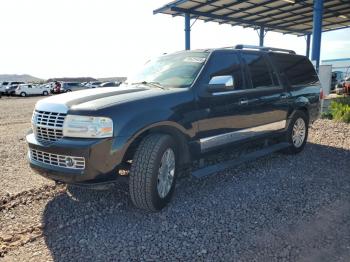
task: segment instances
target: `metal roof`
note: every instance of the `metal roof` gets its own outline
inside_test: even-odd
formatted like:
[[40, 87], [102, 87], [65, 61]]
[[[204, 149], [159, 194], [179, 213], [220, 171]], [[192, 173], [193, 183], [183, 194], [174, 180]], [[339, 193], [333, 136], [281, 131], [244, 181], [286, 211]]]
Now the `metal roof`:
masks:
[[[192, 18], [198, 19], [207, 22], [211, 21], [234, 26], [239, 26], [248, 27], [256, 29], [263, 26], [265, 30], [298, 35], [304, 35], [312, 33], [313, 21], [313, 0], [249, 0], [245, 1], [241, 0], [176, 0], [158, 9], [154, 10], [154, 14], [160, 13], [167, 14], [174, 16], [181, 16], [186, 13], [190, 14]], [[350, 27], [350, 0], [324, 0], [323, 25], [322, 31], [328, 31]]]

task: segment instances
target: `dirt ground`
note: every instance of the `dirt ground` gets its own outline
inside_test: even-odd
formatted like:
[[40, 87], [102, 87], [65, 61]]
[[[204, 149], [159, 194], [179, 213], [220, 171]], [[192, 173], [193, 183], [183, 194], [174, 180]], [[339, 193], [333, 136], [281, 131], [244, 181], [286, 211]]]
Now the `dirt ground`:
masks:
[[31, 118], [35, 103], [43, 97], [16, 98], [18, 97], [2, 97], [0, 100], [0, 177], [1, 184], [0, 189], [0, 195], [20, 193], [25, 190], [29, 190], [35, 188], [39, 188], [46, 184], [52, 184], [49, 181], [34, 174], [30, 169], [26, 160], [27, 150], [25, 139], [25, 137], [31, 126]]

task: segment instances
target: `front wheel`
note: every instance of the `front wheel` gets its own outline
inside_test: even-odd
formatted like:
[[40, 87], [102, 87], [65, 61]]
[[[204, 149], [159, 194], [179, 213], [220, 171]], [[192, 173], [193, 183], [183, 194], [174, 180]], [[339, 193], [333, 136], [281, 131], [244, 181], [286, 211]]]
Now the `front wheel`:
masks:
[[45, 90], [43, 93], [43, 96], [47, 96], [48, 94], [47, 90], [46, 92]]
[[302, 111], [296, 111], [289, 123], [288, 129], [286, 134], [285, 141], [289, 143], [290, 145], [287, 149], [282, 152], [284, 152], [288, 154], [295, 154], [301, 152], [304, 148], [307, 141], [308, 133], [308, 123], [309, 123], [307, 115]]
[[162, 134], [151, 134], [142, 140], [135, 153], [132, 163], [130, 174], [129, 189], [132, 201], [136, 207], [150, 211], [157, 211], [163, 209], [170, 200], [173, 194], [175, 187], [177, 172], [178, 154], [176, 144], [171, 136]]
[[21, 92], [20, 95], [22, 97], [26, 97], [28, 95], [24, 92]]

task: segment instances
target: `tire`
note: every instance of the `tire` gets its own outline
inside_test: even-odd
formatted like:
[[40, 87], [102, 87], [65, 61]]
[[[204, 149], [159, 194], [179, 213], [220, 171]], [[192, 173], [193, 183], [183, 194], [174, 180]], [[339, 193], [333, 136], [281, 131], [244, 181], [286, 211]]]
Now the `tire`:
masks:
[[[143, 139], [137, 149], [134, 156], [131, 167], [130, 172], [129, 189], [132, 202], [138, 208], [150, 211], [158, 211], [165, 207], [169, 203], [174, 192], [178, 167], [178, 152], [175, 141], [171, 136], [162, 134], [151, 134]], [[170, 160], [166, 162], [166, 159], [172, 159], [172, 155], [174, 158], [174, 163]], [[166, 186], [161, 186], [164, 185], [161, 181], [167, 181]], [[165, 177], [170, 179], [168, 180], [163, 178]], [[171, 165], [167, 165], [170, 161]], [[165, 172], [161, 172], [162, 169]]]
[[[289, 143], [291, 147], [289, 147], [283, 151], [284, 153], [289, 154], [296, 154], [301, 152], [304, 148], [306, 144], [308, 136], [308, 128], [309, 120], [307, 115], [302, 111], [296, 111], [289, 123], [289, 124], [284, 141]], [[304, 126], [304, 135], [302, 135], [302, 130]]]
[[28, 95], [24, 92], [21, 92], [20, 95], [22, 97], [26, 97]]
[[45, 96], [49, 95], [48, 94], [47, 90], [46, 92], [45, 90], [42, 95]]
[[69, 89], [67, 89], [66, 92], [71, 92], [71, 90]]

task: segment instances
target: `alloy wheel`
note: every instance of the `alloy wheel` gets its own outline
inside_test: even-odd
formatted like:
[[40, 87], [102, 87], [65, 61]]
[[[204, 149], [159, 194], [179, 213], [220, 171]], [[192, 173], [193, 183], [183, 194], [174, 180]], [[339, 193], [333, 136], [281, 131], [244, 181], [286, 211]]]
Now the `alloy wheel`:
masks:
[[301, 147], [304, 142], [306, 134], [306, 126], [305, 122], [302, 118], [298, 118], [295, 122], [293, 127], [292, 136], [293, 145], [298, 148]]
[[175, 155], [174, 151], [170, 148], [168, 148], [163, 154], [158, 172], [157, 187], [158, 193], [161, 198], [165, 198], [167, 196], [171, 189], [174, 180], [175, 170]]

